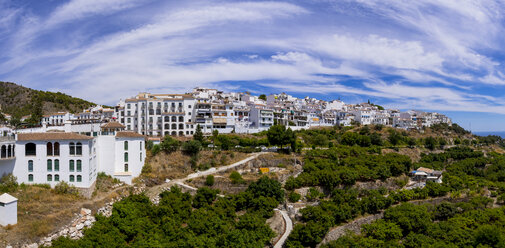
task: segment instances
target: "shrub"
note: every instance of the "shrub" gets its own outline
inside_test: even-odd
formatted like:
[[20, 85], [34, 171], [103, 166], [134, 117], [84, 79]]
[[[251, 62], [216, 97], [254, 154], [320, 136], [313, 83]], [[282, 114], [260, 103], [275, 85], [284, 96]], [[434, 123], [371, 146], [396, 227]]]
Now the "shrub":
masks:
[[232, 184], [240, 184], [244, 183], [244, 181], [241, 175], [241, 174], [236, 171], [234, 171], [230, 174], [229, 178], [231, 179]]
[[293, 202], [298, 202], [300, 200], [301, 196], [301, 195], [293, 191], [289, 193], [288, 198], [289, 201], [295, 203]]
[[0, 180], [0, 191], [5, 192], [11, 192], [15, 191], [18, 187], [17, 179], [14, 175], [10, 174], [6, 174], [8, 175], [4, 175]]
[[201, 144], [199, 141], [193, 140], [192, 140], [185, 142], [183, 145], [183, 150], [186, 154], [191, 155], [197, 155], [201, 149]]
[[76, 197], [79, 193], [78, 190], [74, 186], [70, 186], [69, 184], [64, 181], [59, 182], [54, 188], [54, 192], [58, 194], [65, 194], [76, 195]]
[[154, 156], [158, 154], [161, 150], [161, 149], [160, 145], [154, 145], [153, 147], [152, 145], [151, 152], [153, 156]]
[[208, 186], [213, 186], [215, 181], [214, 176], [212, 175], [208, 175], [206, 178], [205, 185]]

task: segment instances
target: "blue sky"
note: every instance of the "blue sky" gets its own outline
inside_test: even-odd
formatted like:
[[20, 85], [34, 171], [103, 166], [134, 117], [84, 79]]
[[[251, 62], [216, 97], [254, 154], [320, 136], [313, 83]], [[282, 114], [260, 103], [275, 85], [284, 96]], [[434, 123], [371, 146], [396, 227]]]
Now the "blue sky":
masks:
[[257, 94], [287, 92], [297, 96], [311, 96], [328, 100], [339, 98], [351, 104], [369, 100], [390, 108], [416, 109], [446, 113], [464, 127], [477, 131], [505, 131], [505, 75], [503, 63], [505, 59], [505, 5], [502, 1], [484, 0], [426, 0], [422, 1], [398, 0], [368, 0], [238, 1], [74, 0], [0, 0], [0, 80], [14, 82], [37, 89], [58, 91], [104, 104], [111, 104], [142, 91], [161, 93], [185, 92], [196, 86], [215, 87], [228, 91], [250, 91]]

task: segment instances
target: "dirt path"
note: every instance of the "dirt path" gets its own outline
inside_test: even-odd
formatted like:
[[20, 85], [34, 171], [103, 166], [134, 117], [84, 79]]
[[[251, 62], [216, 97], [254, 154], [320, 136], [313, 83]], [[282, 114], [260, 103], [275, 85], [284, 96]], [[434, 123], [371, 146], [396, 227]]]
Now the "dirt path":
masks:
[[186, 185], [183, 183], [187, 180], [195, 178], [214, 174], [232, 169], [236, 167], [244, 164], [254, 159], [263, 154], [266, 154], [266, 152], [260, 152], [258, 153], [254, 153], [250, 156], [242, 160], [235, 163], [229, 165], [216, 168], [211, 168], [207, 170], [199, 172], [194, 173], [189, 175], [184, 178], [174, 179], [166, 183], [149, 188], [146, 192], [146, 194], [151, 200], [154, 199], [165, 189], [175, 185], [182, 185], [180, 184]]
[[284, 220], [285, 226], [285, 230], [282, 236], [281, 237], [274, 246], [274, 248], [282, 248], [285, 242], [289, 236], [293, 228], [293, 224], [291, 218], [288, 216], [287, 211], [283, 210], [276, 210], [280, 212]]

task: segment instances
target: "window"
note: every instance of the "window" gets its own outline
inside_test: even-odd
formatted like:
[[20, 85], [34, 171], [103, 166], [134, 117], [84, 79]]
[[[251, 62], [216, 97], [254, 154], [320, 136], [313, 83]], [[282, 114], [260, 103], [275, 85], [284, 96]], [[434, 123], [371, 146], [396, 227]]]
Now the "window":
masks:
[[142, 142], [141, 140], [139, 144], [140, 144], [139, 147], [141, 151], [142, 149]]
[[184, 117], [182, 116], [179, 117], [179, 122], [184, 122]]
[[76, 145], [76, 155], [82, 155], [82, 145], [79, 141]]
[[77, 175], [77, 182], [82, 182], [82, 176], [81, 175]]
[[56, 174], [54, 177], [54, 181], [58, 182], [59, 180], [59, 175]]
[[76, 170], [77, 172], [81, 172], [82, 170], [82, 164], [81, 160], [77, 160], [77, 164], [76, 168], [77, 166]]
[[142, 153], [140, 153], [140, 161], [142, 161]]
[[124, 141], [124, 150], [127, 151], [128, 149], [128, 141]]
[[124, 154], [124, 162], [128, 162], [128, 154], [126, 151]]
[[33, 174], [29, 174], [28, 176], [28, 180], [29, 182], [33, 182]]
[[54, 153], [52, 154], [55, 156], [59, 156], [60, 154], [60, 144], [57, 142], [55, 142], [53, 148]]
[[33, 171], [33, 160], [29, 160], [28, 163], [28, 171], [31, 172]]
[[76, 146], [75, 148], [75, 143], [72, 142], [70, 143], [69, 144], [70, 155], [75, 155], [75, 150]]
[[36, 154], [36, 145], [33, 143], [27, 143], [25, 146], [25, 155], [28, 156], [35, 156]]
[[70, 160], [69, 163], [69, 171], [72, 172], [75, 170], [75, 166], [74, 162], [75, 164], [74, 160]]
[[59, 171], [59, 160], [57, 159], [55, 160], [54, 161], [54, 171]]
[[52, 171], [52, 160], [48, 159], [47, 162], [47, 171]]
[[128, 172], [128, 164], [125, 164], [124, 167], [124, 171], [127, 172]]
[[53, 156], [53, 146], [51, 142], [49, 142], [46, 144], [47, 156]]
[[53, 175], [49, 174], [47, 176], [47, 181], [52, 181], [52, 176]]
[[74, 182], [75, 180], [75, 179], [74, 175], [70, 175], [69, 178], [69, 179], [70, 182]]
[[172, 122], [176, 122], [177, 121], [177, 117], [176, 116], [172, 116], [171, 119]]

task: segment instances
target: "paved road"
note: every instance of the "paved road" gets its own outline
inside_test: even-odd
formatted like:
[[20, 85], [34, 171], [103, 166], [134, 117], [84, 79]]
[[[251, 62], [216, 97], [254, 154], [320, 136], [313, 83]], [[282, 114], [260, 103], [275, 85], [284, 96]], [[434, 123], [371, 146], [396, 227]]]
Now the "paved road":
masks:
[[237, 167], [254, 159], [263, 154], [265, 154], [268, 152], [257, 152], [259, 153], [254, 153], [250, 156], [242, 160], [235, 163], [229, 165], [216, 168], [211, 168], [207, 170], [199, 172], [194, 173], [189, 175], [184, 178], [174, 179], [166, 183], [152, 187], [145, 194], [152, 199], [153, 199], [159, 195], [163, 189], [168, 188], [174, 185], [192, 187], [184, 184], [186, 180], [200, 177], [214, 174], [228, 170]]
[[285, 210], [278, 210], [281, 214], [284, 219], [285, 223], [285, 232], [274, 246], [274, 248], [282, 248], [284, 244], [291, 232], [293, 228], [293, 224], [292, 221]]

